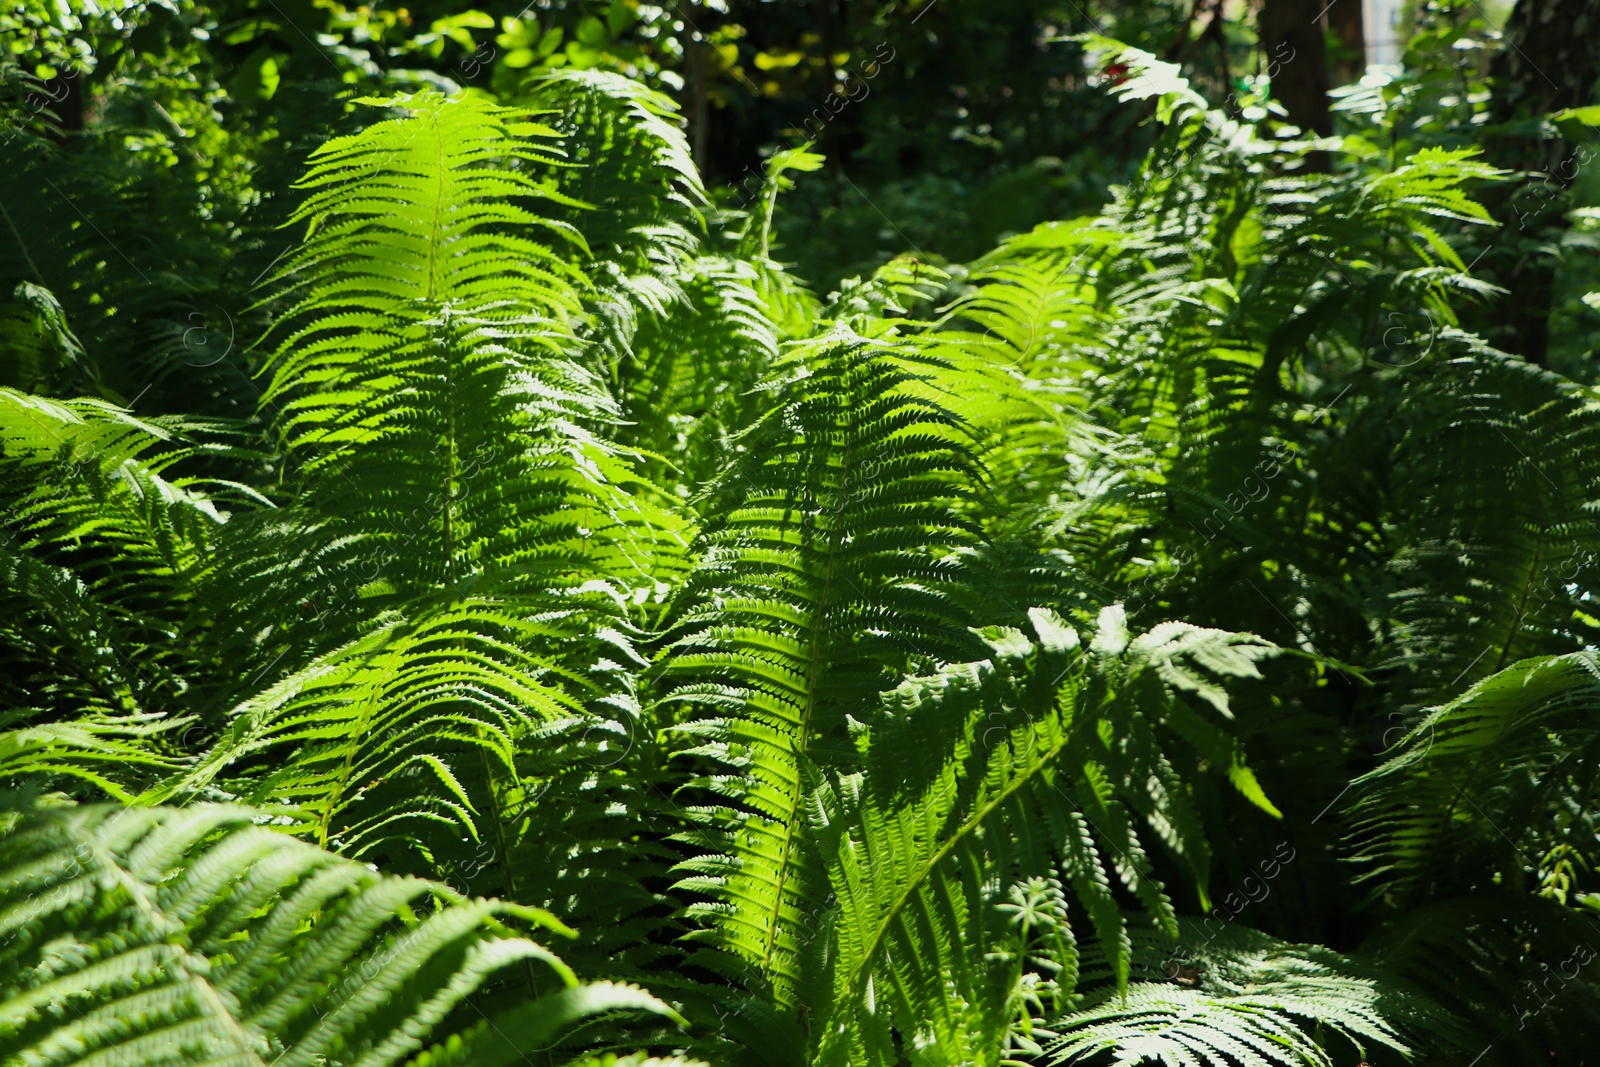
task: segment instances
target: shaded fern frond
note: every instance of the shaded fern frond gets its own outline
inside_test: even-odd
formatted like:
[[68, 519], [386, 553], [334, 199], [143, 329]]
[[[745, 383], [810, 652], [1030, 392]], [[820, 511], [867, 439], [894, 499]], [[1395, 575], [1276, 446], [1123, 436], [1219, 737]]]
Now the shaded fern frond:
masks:
[[392, 864], [403, 847], [415, 848], [431, 862], [424, 823], [439, 823], [478, 842], [494, 835], [499, 812], [478, 810], [487, 801], [485, 775], [514, 776], [517, 747], [536, 724], [573, 715], [582, 709], [567, 692], [574, 680], [522, 650], [542, 635], [551, 639], [562, 633], [559, 619], [540, 624], [492, 601], [467, 600], [409, 620], [395, 620], [266, 688], [229, 712], [229, 730], [193, 770], [150, 793], [149, 802], [196, 793], [214, 781], [231, 783], [242, 800], [287, 802], [304, 811], [315, 843], [357, 856], [385, 849]]
[[1402, 672], [1403, 695], [1414, 708], [1453, 701], [1459, 688], [1481, 680], [1522, 658], [1568, 652], [1600, 642], [1600, 625], [1590, 604], [1591, 592], [1600, 588], [1600, 530], [1591, 514], [1594, 487], [1600, 480], [1600, 424], [1587, 392], [1520, 360], [1484, 353], [1452, 360], [1415, 385], [1392, 418], [1400, 424], [1389, 488], [1403, 518], [1389, 534], [1394, 550], [1389, 565], [1392, 628], [1384, 652], [1387, 666]]
[[96, 786], [107, 795], [125, 803], [134, 800], [129, 788], [141, 773], [151, 777], [175, 769], [177, 760], [162, 753], [164, 737], [186, 726], [189, 720], [150, 714], [138, 715], [83, 712], [67, 722], [51, 722], [49, 713], [37, 708], [11, 708], [0, 712], [0, 782], [24, 782], [36, 788], [50, 788], [73, 778]]
[[100, 399], [57, 401], [0, 388], [0, 489], [7, 501], [0, 515], [0, 598], [9, 664], [0, 683], [0, 698], [23, 705], [49, 704], [62, 716], [91, 711], [135, 714], [172, 711], [193, 683], [196, 637], [176, 642], [176, 633], [194, 634], [193, 606], [203, 599], [204, 575], [226, 518], [210, 491], [248, 500], [255, 495], [240, 487], [177, 475], [180, 464], [211, 447], [198, 438], [208, 424], [168, 418], [144, 420]]
[[758, 417], [764, 399], [754, 391], [778, 353], [778, 338], [755, 288], [761, 280], [754, 267], [742, 261], [703, 257], [680, 267], [676, 279], [682, 298], [640, 320], [629, 351], [617, 366], [617, 383], [628, 423], [617, 435], [624, 444], [667, 458], [676, 468], [669, 476], [687, 492], [709, 481], [734, 459], [734, 437]]
[[589, 254], [577, 262], [593, 285], [589, 303], [595, 319], [586, 336], [593, 342], [596, 371], [610, 370], [629, 353], [641, 316], [666, 316], [672, 304], [684, 302], [683, 269], [695, 258], [704, 224], [699, 211], [706, 196], [671, 98], [618, 74], [596, 70], [559, 68], [547, 71], [533, 84], [532, 103], [552, 110], [551, 122], [561, 136], [564, 163], [546, 168], [549, 183], [574, 203], [556, 211], [559, 218], [583, 232]]
[[1594, 760], [1600, 757], [1600, 732], [1594, 725], [1600, 701], [1600, 662], [1591, 651], [1526, 659], [1475, 684], [1461, 697], [1428, 713], [1398, 744], [1391, 759], [1356, 782], [1367, 790], [1350, 816], [1357, 860], [1368, 865], [1366, 877], [1397, 906], [1416, 902], [1442, 885], [1475, 886], [1523, 885], [1541, 878], [1542, 859], [1560, 843], [1576, 850], [1590, 868], [1600, 861], [1593, 826]]
[[594, 286], [587, 301], [594, 319], [583, 332], [592, 347], [587, 357], [621, 404], [628, 423], [617, 432], [620, 441], [678, 464], [677, 478], [691, 486], [708, 479], [728, 460], [726, 436], [746, 426], [754, 414], [743, 394], [764, 376], [777, 347], [776, 332], [757, 293], [762, 278], [753, 264], [703, 252], [705, 192], [671, 99], [618, 75], [593, 70], [557, 69], [535, 81], [531, 100], [557, 110], [551, 121], [561, 133], [565, 162], [548, 170], [555, 187], [584, 206], [559, 209], [561, 217], [583, 232], [591, 253], [577, 262]]
[[88, 358], [81, 343], [73, 333], [57, 298], [45, 287], [23, 280], [17, 284], [9, 300], [0, 295], [0, 370], [0, 385], [19, 388], [25, 391], [55, 395], [71, 395], [98, 390], [98, 369]]
[[1396, 918], [1363, 946], [1363, 954], [1385, 973], [1407, 982], [1441, 1008], [1418, 1042], [1442, 1060], [1479, 1058], [1483, 1067], [1513, 1067], [1538, 1060], [1580, 1063], [1593, 1052], [1592, 1034], [1600, 1030], [1600, 985], [1593, 964], [1600, 951], [1600, 918], [1592, 907], [1580, 909], [1524, 893], [1495, 888], [1469, 896], [1423, 903]]

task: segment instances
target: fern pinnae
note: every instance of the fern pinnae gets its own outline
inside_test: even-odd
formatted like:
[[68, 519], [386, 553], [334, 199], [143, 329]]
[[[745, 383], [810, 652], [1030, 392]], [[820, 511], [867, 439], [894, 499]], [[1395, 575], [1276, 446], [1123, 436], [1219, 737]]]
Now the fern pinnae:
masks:
[[[890, 1063], [889, 1027], [907, 1038], [970, 1051], [979, 1063], [995, 1063], [1021, 1002], [1021, 970], [1005, 961], [1037, 952], [1012, 929], [996, 929], [986, 916], [1010, 905], [1002, 893], [1009, 882], [1015, 900], [1062, 877], [1077, 891], [1121, 988], [1129, 980], [1128, 932], [1110, 887], [1111, 874], [1141, 901], [1158, 924], [1176, 933], [1176, 916], [1161, 887], [1146, 875], [1138, 835], [1120, 811], [1126, 803], [1202, 881], [1205, 827], [1181, 815], [1185, 785], [1173, 777], [1148, 806], [1137, 799], [1163, 760], [1158, 751], [1135, 749], [1131, 763], [1117, 759], [1112, 737], [1150, 731], [1113, 724], [1124, 706], [1175, 715], [1181, 691], [1218, 690], [1198, 666], [1226, 677], [1249, 676], [1270, 647], [1243, 635], [1185, 630], [1188, 646], [1159, 629], [1130, 642], [1114, 611], [1103, 614], [1099, 635], [1089, 650], [1080, 649], [1076, 632], [1050, 611], [1030, 611], [1031, 635], [999, 629], [986, 631], [992, 658], [909, 681], [891, 695], [874, 729], [861, 732], [863, 771], [831, 778], [818, 792], [817, 827], [839, 909], [831, 963], [833, 991], [818, 1054], [822, 1063]], [[1063, 903], [1044, 908], [1062, 957], [1045, 961], [1064, 976], [1076, 973], [1076, 954]], [[891, 1008], [882, 1004], [890, 989], [902, 990]], [[1101, 855], [1102, 845], [1122, 857], [1113, 862]], [[1015, 833], [1015, 828], [1037, 824], [1038, 833]]]
[[803, 816], [810, 766], [843, 753], [843, 716], [868, 709], [891, 664], [905, 662], [912, 648], [928, 648], [923, 636], [961, 648], [940, 591], [956, 577], [933, 553], [971, 536], [947, 503], [959, 496], [962, 474], [974, 470], [956, 418], [912, 390], [920, 357], [842, 334], [796, 349], [780, 367], [780, 381], [806, 381], [809, 391], [781, 400], [743, 438], [750, 454], [725, 484], [731, 507], [707, 525], [705, 561], [689, 581], [663, 663], [668, 679], [684, 679], [668, 697], [672, 705], [701, 705], [679, 729], [683, 735], [704, 740], [686, 753], [742, 769], [746, 779], [709, 777], [700, 782], [737, 806], [719, 809], [735, 834], [725, 845], [740, 863], [731, 867], [709, 857], [684, 865], [707, 875], [684, 882], [733, 903], [734, 913], [705, 908], [733, 950], [774, 983], [779, 1004], [791, 1004], [800, 971], [794, 920], [813, 892], [803, 872], [813, 868]]
[[[184, 809], [73, 808], [14, 815], [0, 850], [0, 958], [0, 1029], [8, 1049], [32, 1062], [68, 1065], [125, 1056], [153, 1065], [199, 1062], [376, 1065], [396, 1064], [421, 1049], [425, 1032], [435, 1033], [467, 995], [491, 993], [498, 975], [525, 959], [549, 968], [565, 988], [578, 985], [564, 963], [521, 932], [561, 932], [562, 926], [538, 909], [467, 899], [434, 882], [379, 876], [363, 865], [319, 851], [259, 825], [272, 815], [223, 806], [199, 805]], [[566, 1005], [565, 1019], [618, 1010], [672, 1014], [662, 1003], [633, 991], [596, 986], [583, 1004]], [[66, 1001], [82, 1005], [74, 1021], [58, 1026], [47, 1005]], [[70, 939], [81, 951], [61, 953]]]
[[1376, 1055], [1365, 1043], [1403, 1055], [1416, 1053], [1412, 1034], [1447, 1024], [1447, 1018], [1403, 983], [1374, 976], [1369, 962], [1347, 958], [1321, 947], [1287, 944], [1232, 922], [1210, 932], [1197, 920], [1183, 920], [1178, 953], [1186, 946], [1199, 945], [1191, 954], [1176, 956], [1171, 939], [1147, 927], [1134, 928], [1133, 945], [1142, 978], [1123, 992], [1112, 984], [1108, 961], [1092, 946], [1084, 954], [1085, 1003], [1064, 1015], [1041, 1020], [1047, 1064], [1090, 1062], [1112, 1050], [1130, 1062], [1178, 1062], [1210, 1067], [1234, 1063], [1332, 1066], [1347, 1054]]
[[1352, 812], [1351, 856], [1367, 868], [1362, 879], [1376, 883], [1374, 890], [1400, 905], [1464, 870], [1485, 889], [1499, 881], [1520, 882], [1532, 862], [1523, 851], [1537, 841], [1554, 839], [1558, 833], [1544, 809], [1551, 801], [1537, 791], [1519, 811], [1507, 803], [1509, 782], [1553, 774], [1571, 754], [1593, 752], [1598, 741], [1586, 718], [1600, 693], [1600, 667], [1591, 651], [1527, 659], [1478, 682], [1450, 703], [1430, 710], [1395, 747], [1388, 761], [1356, 781], [1365, 791]]

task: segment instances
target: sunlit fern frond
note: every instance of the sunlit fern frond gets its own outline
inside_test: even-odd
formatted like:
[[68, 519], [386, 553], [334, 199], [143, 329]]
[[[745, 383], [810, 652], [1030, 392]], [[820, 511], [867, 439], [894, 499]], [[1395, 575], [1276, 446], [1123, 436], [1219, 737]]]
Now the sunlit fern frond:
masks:
[[542, 593], [602, 581], [621, 588], [648, 586], [680, 565], [683, 545], [670, 517], [645, 499], [654, 492], [595, 430], [618, 415], [604, 383], [584, 367], [575, 326], [582, 314], [582, 278], [559, 247], [582, 239], [559, 215], [572, 202], [532, 174], [559, 162], [555, 131], [534, 122], [529, 112], [425, 94], [397, 102], [407, 114], [320, 148], [303, 183], [314, 192], [295, 214], [312, 232], [278, 275], [290, 302], [267, 393], [299, 492], [298, 501], [335, 538], [359, 538], [362, 556], [379, 561], [370, 587], [402, 598], [443, 586]]
[[[1256, 675], [1255, 663], [1274, 649], [1252, 637], [1166, 624], [1138, 637], [1127, 634], [1120, 610], [1107, 609], [1089, 646], [1052, 611], [1030, 611], [1030, 633], [996, 628], [987, 633], [991, 657], [903, 683], [870, 728], [861, 728], [862, 772], [835, 777], [818, 791], [812, 814], [836, 906], [822, 912], [816, 962], [825, 969], [807, 993], [820, 1002], [818, 1064], [894, 1064], [899, 1043], [916, 1044], [931, 1062], [999, 1064], [1015, 1034], [1027, 1035], [1031, 1010], [1060, 1011], [1076, 990], [1079, 938], [1097, 937], [1120, 989], [1133, 965], [1117, 894], [1127, 892], [1168, 932], [1176, 934], [1176, 914], [1151, 859], [1162, 853], [1203, 896], [1209, 862], [1207, 830], [1195, 797], [1206, 766], [1226, 773], [1241, 792], [1271, 811], [1226, 728], [1188, 704], [1196, 694], [1226, 716], [1225, 680]], [[1087, 916], [1087, 932], [1075, 934], [1069, 899]]]
[[802, 812], [810, 765], [849, 760], [846, 721], [871, 714], [878, 693], [914, 664], [961, 657], [972, 642], [947, 591], [957, 577], [948, 553], [973, 539], [953, 505], [981, 481], [960, 422], [918, 389], [935, 370], [933, 357], [841, 332], [792, 350], [779, 365], [779, 401], [740, 444], [741, 455], [710, 500], [699, 565], [681, 596], [664, 665], [673, 704], [687, 710], [682, 732], [697, 743], [685, 753], [719, 765], [703, 782], [720, 799], [700, 816], [705, 825], [694, 841], [710, 854], [689, 863], [685, 887], [711, 893], [719, 902], [698, 908], [717, 926], [721, 942], [775, 989], [779, 1004], [792, 1004], [801, 951], [792, 920], [817, 888]]
[[1409, 1056], [1413, 1050], [1406, 1038], [1448, 1022], [1448, 1016], [1396, 979], [1386, 979], [1321, 946], [1290, 945], [1233, 922], [1181, 920], [1176, 944], [1167, 934], [1146, 928], [1135, 930], [1131, 947], [1140, 979], [1128, 985], [1125, 997], [1114, 982], [1110, 964], [1097, 949], [1086, 949], [1082, 968], [1083, 1002], [1062, 1016], [1043, 1020], [1034, 1041], [1043, 1045], [1043, 1063], [1183, 1064], [1187, 1067], [1332, 1067], [1358, 1059], [1379, 1059], [1379, 1052]]
[[491, 1021], [507, 1009], [518, 1020], [520, 1038], [536, 1032], [548, 1042], [585, 1017], [618, 1010], [670, 1014], [665, 1005], [628, 987], [580, 984], [568, 967], [530, 935], [567, 932], [549, 913], [518, 905], [465, 897], [438, 883], [387, 876], [287, 837], [268, 826], [269, 816], [243, 808], [200, 804], [186, 809], [91, 807], [42, 809], [11, 817], [0, 843], [0, 1038], [7, 1061], [63, 1067], [112, 1061], [142, 1067], [203, 1063], [292, 1066], [403, 1063], [431, 1042], [464, 1035], [486, 1048], [505, 1041]]
[[1009, 348], [1012, 361], [1029, 376], [1063, 375], [1084, 370], [1083, 353], [1099, 343], [1099, 335], [1115, 312], [1104, 305], [1098, 269], [1139, 239], [1092, 218], [1044, 224], [1007, 240], [972, 268], [968, 281], [977, 287], [957, 302], [946, 314], [957, 323], [994, 337]]

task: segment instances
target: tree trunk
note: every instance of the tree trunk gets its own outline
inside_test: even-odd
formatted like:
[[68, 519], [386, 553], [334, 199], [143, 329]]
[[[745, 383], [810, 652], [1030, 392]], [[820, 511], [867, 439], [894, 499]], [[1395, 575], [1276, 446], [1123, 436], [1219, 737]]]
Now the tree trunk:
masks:
[[1365, 32], [1362, 0], [1332, 0], [1323, 16], [1327, 27], [1333, 31], [1339, 43], [1339, 52], [1332, 65], [1332, 80], [1335, 85], [1344, 85], [1357, 82], [1364, 73], [1368, 58], [1365, 53]]
[[679, 101], [687, 122], [691, 154], [697, 170], [704, 176], [707, 168], [709, 106], [705, 51], [710, 46], [698, 39], [700, 34], [688, 12], [689, 0], [679, 0], [677, 11], [683, 23], [682, 42], [684, 57], [684, 82]]
[[[1501, 167], [1530, 174], [1527, 179], [1491, 198], [1491, 206], [1502, 227], [1492, 256], [1486, 256], [1481, 274], [1510, 291], [1495, 307], [1504, 320], [1488, 331], [1492, 343], [1543, 366], [1548, 356], [1548, 322], [1555, 282], [1556, 261], [1545, 249], [1557, 244], [1568, 225], [1566, 192], [1577, 172], [1577, 147], [1562, 140], [1516, 133], [1491, 142], [1490, 161]], [[1505, 25], [1504, 42], [1491, 63], [1491, 122], [1501, 124], [1537, 118], [1562, 109], [1586, 105], [1594, 99], [1594, 85], [1600, 77], [1600, 8], [1590, 0], [1519, 0]]]
[[[1290, 121], [1310, 135], [1329, 135], [1333, 131], [1327, 96], [1330, 82], [1321, 12], [1327, 0], [1265, 0], [1259, 18], [1259, 36], [1270, 81], [1272, 97], [1286, 109]], [[1326, 153], [1313, 153], [1308, 165], [1317, 171], [1329, 168]]]
[[49, 101], [48, 108], [57, 118], [57, 127], [61, 132], [56, 138], [64, 143], [72, 139], [83, 131], [85, 115], [85, 99], [87, 74], [74, 70], [62, 72], [45, 84], [43, 94]]
[[697, 170], [704, 176], [708, 168], [709, 102], [706, 69], [706, 44], [691, 37], [686, 50], [686, 64], [689, 76], [688, 83], [690, 94], [689, 122], [691, 127], [691, 154]]
[[1503, 122], [1519, 115], [1540, 115], [1565, 108], [1581, 106], [1590, 99], [1596, 80], [1600, 78], [1600, 8], [1590, 0], [1519, 0], [1505, 25], [1503, 46], [1494, 57], [1491, 73], [1495, 85], [1491, 108], [1493, 121]]

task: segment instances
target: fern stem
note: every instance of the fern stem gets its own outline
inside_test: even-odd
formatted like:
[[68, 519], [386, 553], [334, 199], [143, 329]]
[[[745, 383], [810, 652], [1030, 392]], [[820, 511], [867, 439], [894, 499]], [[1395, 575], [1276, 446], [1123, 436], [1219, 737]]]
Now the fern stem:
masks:
[[444, 319], [447, 344], [444, 352], [448, 424], [447, 435], [447, 462], [444, 498], [441, 503], [443, 526], [446, 582], [454, 588], [457, 578], [453, 509], [459, 470], [459, 450], [458, 446], [456, 365], [452, 356], [455, 350], [455, 339], [452, 321], [447, 308]]

